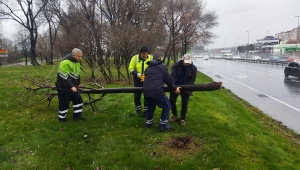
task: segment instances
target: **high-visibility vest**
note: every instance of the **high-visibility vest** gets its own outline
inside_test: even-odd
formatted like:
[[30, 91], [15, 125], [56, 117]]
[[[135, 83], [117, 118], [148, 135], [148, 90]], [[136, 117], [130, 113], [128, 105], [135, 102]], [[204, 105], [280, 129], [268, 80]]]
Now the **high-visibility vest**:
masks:
[[153, 59], [153, 55], [152, 57], [149, 53], [147, 59], [145, 60], [140, 59], [139, 54], [136, 55], [131, 58], [131, 60], [129, 66], [129, 71], [131, 74], [134, 70], [139, 73], [144, 74], [145, 69], [149, 66], [146, 64], [147, 62], [152, 60]]

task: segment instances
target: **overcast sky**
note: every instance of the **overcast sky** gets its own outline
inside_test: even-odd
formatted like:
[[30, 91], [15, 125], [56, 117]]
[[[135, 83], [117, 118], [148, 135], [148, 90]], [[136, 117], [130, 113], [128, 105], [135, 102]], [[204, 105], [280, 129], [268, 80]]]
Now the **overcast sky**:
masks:
[[237, 41], [239, 45], [248, 44], [248, 30], [249, 32], [249, 43], [253, 43], [257, 41], [257, 39], [261, 39], [268, 35], [273, 36], [278, 33], [287, 31], [297, 27], [298, 23], [298, 18], [294, 16], [300, 16], [300, 0], [205, 0], [202, 2], [206, 3], [206, 10], [215, 11], [218, 16], [219, 25], [211, 31], [219, 37], [214, 40], [214, 44], [210, 44], [207, 48], [221, 48], [225, 47], [225, 38], [226, 40], [226, 47], [236, 46]]
[[[296, 15], [300, 16], [300, 0], [203, 0], [206, 5], [206, 10], [215, 11], [218, 16], [219, 27], [218, 26], [212, 30], [218, 37], [214, 40], [214, 44], [210, 44], [207, 48], [221, 48], [225, 47], [225, 38], [226, 40], [226, 47], [234, 46], [238, 43], [240, 45], [247, 44], [248, 40], [248, 30], [249, 32], [249, 43], [253, 43], [262, 38], [268, 35], [275, 36], [276, 33], [284, 32], [297, 27], [298, 23], [298, 19]], [[4, 36], [10, 38], [15, 34], [16, 30], [15, 28], [20, 26], [17, 24], [9, 24], [5, 22], [2, 24]]]

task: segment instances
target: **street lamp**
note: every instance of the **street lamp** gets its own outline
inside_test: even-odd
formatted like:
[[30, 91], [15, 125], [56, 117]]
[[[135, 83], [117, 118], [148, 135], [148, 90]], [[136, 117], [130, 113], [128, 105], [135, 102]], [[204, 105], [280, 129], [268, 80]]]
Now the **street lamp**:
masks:
[[248, 39], [247, 52], [247, 56], [249, 52], [248, 47], [249, 49], [249, 37], [250, 31], [246, 31], [248, 32]]
[[239, 55], [238, 46], [238, 42], [239, 38], [237, 38], [237, 49]]
[[296, 38], [296, 48], [295, 53], [296, 55], [297, 49], [297, 45], [298, 39], [299, 25], [299, 16], [294, 16], [297, 17], [298, 17], [298, 22], [297, 31], [296, 35], [297, 33]]
[[267, 30], [267, 35], [268, 37], [268, 32], [271, 30]]

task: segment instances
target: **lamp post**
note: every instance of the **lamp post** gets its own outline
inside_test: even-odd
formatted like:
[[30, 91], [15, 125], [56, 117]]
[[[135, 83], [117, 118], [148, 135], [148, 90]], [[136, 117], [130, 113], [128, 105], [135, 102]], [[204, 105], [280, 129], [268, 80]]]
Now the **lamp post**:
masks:
[[271, 30], [267, 30], [267, 35], [268, 37], [268, 32]]
[[237, 49], [239, 55], [238, 46], [238, 42], [239, 38], [237, 38]]
[[248, 32], [248, 43], [247, 48], [246, 52], [247, 50], [247, 56], [249, 52], [248, 47], [249, 49], [249, 37], [250, 31], [246, 31]]
[[294, 16], [297, 17], [298, 17], [298, 23], [296, 37], [296, 46], [295, 55], [297, 51], [297, 45], [298, 39], [299, 25], [299, 16]]

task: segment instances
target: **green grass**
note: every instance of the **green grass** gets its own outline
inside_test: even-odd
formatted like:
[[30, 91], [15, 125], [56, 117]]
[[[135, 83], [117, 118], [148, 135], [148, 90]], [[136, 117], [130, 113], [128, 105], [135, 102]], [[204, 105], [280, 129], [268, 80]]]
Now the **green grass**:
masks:
[[[53, 98], [51, 105], [47, 107], [47, 103], [41, 103], [43, 97], [38, 92], [28, 100], [25, 98], [26, 94], [23, 89], [23, 85], [32, 85], [21, 77], [27, 72], [39, 79], [43, 76], [47, 76], [46, 80], [54, 84], [57, 67], [49, 66], [34, 67], [26, 66], [23, 67], [0, 67], [0, 112], [1, 116], [0, 123], [0, 169], [11, 170], [26, 169], [41, 169], [45, 170], [72, 169], [76, 170], [101, 168], [110, 170], [129, 169], [153, 170], [157, 168], [173, 170], [178, 169], [210, 169], [218, 168], [222, 170], [231, 169], [269, 169], [296, 170], [300, 169], [300, 151], [299, 147], [300, 141], [298, 136], [264, 114], [258, 109], [234, 95], [230, 90], [224, 89], [215, 91], [195, 92], [190, 99], [189, 108], [186, 120], [186, 126], [182, 127], [177, 123], [170, 123], [176, 130], [172, 132], [160, 133], [158, 129], [161, 108], [157, 108], [154, 119], [155, 125], [150, 129], [145, 129], [145, 121], [143, 117], [136, 117], [133, 102], [133, 94], [108, 94], [100, 101], [95, 104], [98, 110], [94, 111], [85, 106], [82, 114], [89, 119], [83, 122], [71, 120], [72, 114], [70, 109], [67, 115], [69, 123], [57, 122], [57, 97]], [[192, 140], [182, 148], [175, 147], [174, 140], [188, 137]], [[212, 82], [211, 78], [199, 73], [197, 77], [197, 83], [203, 83]], [[131, 87], [130, 85], [114, 84], [104, 87]], [[82, 74], [83, 80], [88, 81], [86, 75]], [[88, 96], [83, 96], [86, 102]]]

